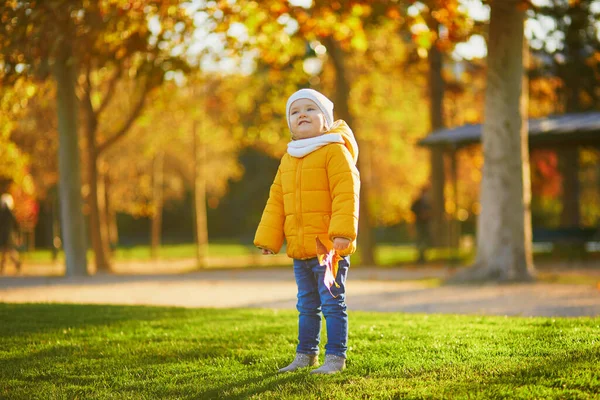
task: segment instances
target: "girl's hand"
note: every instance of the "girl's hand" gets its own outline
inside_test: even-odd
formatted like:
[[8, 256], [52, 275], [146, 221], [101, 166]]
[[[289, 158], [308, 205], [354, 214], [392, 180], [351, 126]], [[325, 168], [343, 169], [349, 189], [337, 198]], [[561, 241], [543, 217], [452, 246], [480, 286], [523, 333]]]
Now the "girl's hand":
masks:
[[334, 249], [339, 251], [347, 249], [350, 245], [351, 241], [348, 239], [338, 237], [334, 239], [333, 244]]
[[273, 252], [267, 249], [261, 248], [262, 255], [272, 255], [273, 253]]

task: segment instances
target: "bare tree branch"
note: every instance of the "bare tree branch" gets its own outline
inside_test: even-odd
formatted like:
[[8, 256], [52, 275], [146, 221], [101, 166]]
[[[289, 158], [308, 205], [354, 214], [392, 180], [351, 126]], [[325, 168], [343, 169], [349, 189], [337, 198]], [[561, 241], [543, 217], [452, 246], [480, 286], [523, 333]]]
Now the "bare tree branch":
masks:
[[148, 76], [144, 85], [143, 89], [137, 102], [127, 120], [121, 128], [112, 136], [103, 143], [98, 146], [98, 156], [102, 154], [105, 150], [113, 145], [125, 135], [139, 115], [143, 108], [146, 100], [147, 95], [151, 87], [152, 77]]
[[122, 66], [118, 65], [112, 78], [110, 79], [108, 89], [105, 95], [101, 104], [96, 112], [98, 118], [105, 109], [110, 102], [112, 98], [116, 88], [118, 82], [122, 72]]
[[91, 101], [91, 91], [90, 72], [90, 68], [88, 67], [85, 73], [85, 79], [80, 88], [79, 100], [81, 104], [86, 117], [86, 133], [89, 140], [93, 140], [95, 143], [95, 134], [98, 120]]

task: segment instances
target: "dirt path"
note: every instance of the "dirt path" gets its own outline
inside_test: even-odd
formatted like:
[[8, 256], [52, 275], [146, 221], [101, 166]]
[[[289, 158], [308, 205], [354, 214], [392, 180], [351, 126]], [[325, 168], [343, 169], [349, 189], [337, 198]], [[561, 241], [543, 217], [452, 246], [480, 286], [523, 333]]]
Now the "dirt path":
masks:
[[[282, 268], [210, 270], [180, 274], [129, 275], [97, 275], [80, 278], [17, 276], [0, 278], [0, 302], [45, 302], [210, 307], [256, 307], [294, 309], [296, 301], [295, 297], [296, 289], [291, 269]], [[437, 285], [440, 279], [447, 278], [452, 271], [444, 268], [355, 268], [350, 271], [347, 286], [349, 310], [422, 313], [448, 313], [490, 315], [553, 316], [600, 316], [600, 292], [596, 285], [546, 283], [466, 286], [456, 285]], [[594, 271], [597, 275], [600, 282], [600, 271]]]

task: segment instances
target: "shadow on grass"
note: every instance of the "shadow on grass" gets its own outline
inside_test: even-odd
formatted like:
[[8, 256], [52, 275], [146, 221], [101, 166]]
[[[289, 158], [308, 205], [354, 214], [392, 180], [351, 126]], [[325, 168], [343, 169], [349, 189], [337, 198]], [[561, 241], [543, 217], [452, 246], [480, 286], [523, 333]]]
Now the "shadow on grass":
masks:
[[[57, 304], [20, 304], [0, 303], [0, 338], [6, 338], [17, 336], [84, 327], [97, 326], [105, 326], [132, 321], [149, 321], [165, 317], [165, 308], [159, 308], [139, 306], [135, 307], [127, 306], [101, 305]], [[187, 309], [173, 308], [168, 309], [172, 317], [184, 317]]]
[[[534, 358], [522, 354], [522, 360], [513, 366], [494, 372], [497, 365], [479, 364], [475, 361], [467, 359], [463, 361], [463, 365], [457, 365], [463, 371], [457, 375], [456, 365], [444, 365], [406, 374], [380, 374], [358, 369], [348, 370], [337, 378], [351, 379], [367, 377], [371, 380], [381, 380], [380, 388], [395, 386], [392, 381], [401, 380], [409, 385], [410, 389], [395, 389], [387, 393], [392, 398], [402, 398], [415, 396], [417, 388], [424, 387], [429, 398], [451, 398], [455, 396], [473, 395], [477, 393], [486, 397], [514, 397], [522, 398], [552, 395], [561, 397], [574, 389], [581, 394], [594, 396], [600, 390], [600, 383], [594, 375], [594, 366], [600, 355], [600, 349], [589, 348]], [[301, 397], [315, 395], [311, 388], [315, 383], [307, 371], [279, 375], [275, 373], [264, 373], [258, 376], [242, 380], [236, 380], [198, 392], [200, 398], [236, 399], [244, 399], [270, 392], [271, 396]], [[340, 390], [339, 383], [315, 377], [321, 383]], [[373, 385], [363, 393], [363, 398], [379, 395], [383, 392], [371, 393]], [[572, 371], [579, 371], [581, 377], [572, 377]], [[339, 397], [344, 398], [344, 392], [338, 392]], [[515, 390], [521, 391], [515, 397]]]
[[[300, 372], [283, 374], [279, 374], [275, 372], [269, 373], [264, 373], [260, 375], [240, 381], [233, 381], [216, 387], [201, 391], [198, 398], [223, 399], [246, 399], [251, 397], [268, 391], [272, 391], [280, 389], [283, 385], [296, 383], [306, 381], [308, 372]], [[291, 395], [295, 393], [290, 391], [286, 391], [286, 395]]]
[[[600, 391], [600, 381], [597, 377], [597, 361], [600, 357], [600, 348], [591, 344], [575, 349], [556, 349], [565, 338], [557, 338], [555, 343], [549, 343], [543, 334], [529, 344], [519, 342], [506, 349], [496, 348], [500, 353], [495, 352], [487, 358], [484, 353], [474, 357], [463, 347], [454, 355], [446, 353], [442, 359], [435, 359], [435, 354], [423, 357], [421, 365], [415, 356], [420, 350], [414, 349], [401, 357], [391, 354], [385, 359], [379, 358], [374, 362], [363, 357], [354, 364], [354, 376], [366, 377], [373, 381], [381, 383], [373, 385], [382, 387], [405, 386], [387, 393], [387, 398], [594, 398]], [[586, 394], [582, 397], [572, 392], [568, 390], [577, 390]], [[410, 361], [405, 365], [403, 358]], [[395, 386], [394, 381], [403, 383]]]
[[[272, 372], [264, 372], [265, 367], [248, 367], [247, 363], [254, 357], [246, 358], [230, 354], [223, 348], [222, 343], [195, 345], [184, 342], [168, 351], [161, 347], [135, 348], [125, 346], [117, 350], [117, 343], [96, 339], [92, 342], [78, 340], [73, 344], [59, 344], [50, 339], [48, 348], [20, 353], [3, 359], [4, 367], [0, 367], [0, 375], [11, 382], [8, 393], [17, 393], [24, 389], [23, 396], [14, 398], [29, 398], [33, 391], [46, 390], [50, 387], [56, 388], [61, 395], [67, 397], [85, 395], [96, 397], [122, 395], [128, 398], [190, 398], [213, 399], [244, 399], [266, 392], [278, 392], [282, 387], [286, 387], [286, 396], [298, 388], [297, 383], [308, 381], [308, 371], [289, 374], [277, 374], [274, 365]], [[221, 367], [216, 360], [225, 360], [226, 366]]]
[[[465, 393], [480, 390], [481, 386], [493, 387], [492, 392], [504, 392], [504, 395], [516, 395], [515, 390], [521, 390], [520, 398], [529, 391], [534, 391], [529, 396], [536, 397], [550, 395], [542, 389], [554, 391], [553, 395], [560, 395], [559, 398], [564, 398], [568, 391], [573, 389], [594, 396], [600, 392], [600, 382], [595, 375], [597, 362], [600, 357], [600, 350], [596, 347], [590, 346], [586, 349], [581, 349], [548, 356], [541, 356], [537, 359], [528, 358], [521, 363], [498, 374], [491, 374], [487, 377], [483, 377], [475, 386], [471, 383], [457, 383], [448, 385], [448, 391], [452, 392], [463, 385]], [[574, 377], [571, 371], [588, 371], [587, 376]], [[575, 393], [570, 393], [570, 398], [576, 398]]]
[[[21, 348], [1, 360], [0, 376], [12, 385], [9, 390], [24, 390], [22, 398], [32, 398], [50, 387], [58, 388], [60, 397], [131, 398], [193, 398], [242, 399], [254, 397], [318, 398], [319, 394], [331, 393], [331, 398], [449, 398], [470, 396], [488, 398], [592, 398], [600, 389], [600, 384], [595, 373], [600, 351], [593, 343], [597, 320], [575, 324], [571, 321], [533, 320], [534, 329], [524, 329], [521, 325], [500, 336], [504, 341], [496, 346], [487, 329], [478, 330], [468, 326], [469, 318], [459, 318], [464, 330], [440, 336], [428, 334], [447, 318], [436, 317], [419, 331], [413, 331], [410, 337], [419, 341], [400, 354], [394, 339], [385, 339], [376, 332], [370, 334], [369, 321], [363, 321], [363, 351], [358, 350], [348, 370], [336, 378], [313, 377], [306, 371], [277, 375], [272, 349], [283, 349], [271, 343], [281, 338], [281, 332], [290, 332], [294, 324], [290, 312], [283, 322], [279, 314], [263, 313], [264, 325], [255, 326], [255, 322], [244, 323], [251, 316], [256, 319], [256, 312], [237, 311], [232, 315], [220, 315], [220, 311], [195, 311], [146, 307], [43, 305], [0, 305], [0, 348], [9, 350], [13, 340]], [[63, 341], [60, 334], [31, 339], [18, 337], [24, 334], [92, 325], [99, 326], [126, 321], [147, 321], [156, 318], [166, 322], [159, 326], [130, 328], [130, 333], [119, 349], [119, 328], [100, 332], [92, 330], [70, 340], [68, 334]], [[479, 333], [489, 349], [471, 353], [466, 346], [478, 343], [467, 340], [455, 351], [448, 348], [456, 337], [467, 333]], [[177, 335], [162, 336], [170, 327], [191, 316], [188, 325], [199, 326], [211, 322], [222, 329], [180, 330]], [[343, 381], [365, 379], [366, 386], [354, 386], [353, 392], [344, 392]], [[439, 340], [441, 353], [434, 361], [435, 353], [421, 351], [433, 347]], [[394, 322], [400, 328], [410, 327], [402, 318]], [[580, 334], [582, 329], [588, 330], [590, 334]]]

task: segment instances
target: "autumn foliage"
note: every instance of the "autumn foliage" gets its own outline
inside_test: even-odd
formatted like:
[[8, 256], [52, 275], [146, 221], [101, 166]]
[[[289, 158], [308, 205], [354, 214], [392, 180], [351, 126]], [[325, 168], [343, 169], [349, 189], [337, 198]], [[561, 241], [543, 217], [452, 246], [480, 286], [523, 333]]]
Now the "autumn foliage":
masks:
[[[427, 58], [433, 47], [442, 53], [444, 89], [443, 117], [449, 127], [482, 122], [486, 72], [485, 59], [457, 54], [455, 46], [483, 33], [486, 22], [474, 19], [464, 1], [454, 0], [357, 1], [347, 0], [300, 2], [273, 0], [210, 1], [195, 5], [173, 1], [104, 0], [97, 2], [55, 2], [71, 10], [67, 17], [74, 25], [74, 50], [79, 67], [77, 83], [81, 125], [79, 139], [84, 177], [96, 173], [107, 191], [107, 215], [124, 214], [147, 219], [157, 214], [155, 162], [161, 160], [165, 209], [181, 207], [193, 189], [194, 137], [203, 143], [206, 154], [206, 196], [210, 215], [220, 215], [220, 221], [209, 220], [209, 225], [226, 226], [230, 237], [244, 237], [248, 232], [237, 232], [235, 222], [226, 220], [228, 211], [218, 211], [221, 206], [239, 210], [261, 195], [250, 188], [238, 200], [227, 197], [242, 181], [269, 182], [274, 176], [250, 176], [239, 155], [250, 149], [262, 155], [265, 165], [284, 154], [289, 137], [284, 114], [286, 97], [300, 87], [313, 87], [336, 99], [343, 94], [360, 147], [361, 175], [367, 189], [365, 199], [375, 228], [412, 223], [410, 203], [429, 178], [429, 152], [417, 142], [431, 132]], [[18, 216], [26, 226], [36, 225], [39, 205], [53, 201], [58, 180], [55, 83], [47, 79], [54, 49], [42, 39], [54, 30], [52, 20], [55, 10], [44, 2], [28, 2], [33, 20], [18, 7], [19, 1], [7, 1], [0, 10], [0, 80], [0, 181], [2, 190], [16, 195]], [[548, 41], [532, 37], [532, 61], [529, 68], [530, 115], [536, 117], [566, 111], [573, 77], [566, 65], [585, 72], [579, 94], [580, 106], [597, 110], [599, 39], [587, 35], [582, 46], [590, 52], [577, 64], [561, 49], [548, 56]], [[448, 181], [444, 207], [447, 216], [471, 224], [481, 210], [478, 199], [483, 159], [479, 146], [471, 146], [458, 152], [458, 193]], [[542, 215], [559, 212], [553, 200], [560, 195], [562, 182], [555, 150], [531, 151], [533, 202]], [[600, 202], [593, 189], [584, 189], [584, 222], [594, 225], [600, 217]], [[587, 149], [582, 154], [587, 184], [598, 179], [597, 150]], [[343, 54], [343, 70], [349, 93], [335, 93], [341, 67], [334, 64], [334, 48]], [[547, 7], [528, 10], [529, 19], [559, 18]], [[90, 178], [84, 178], [82, 190], [88, 214], [92, 199]], [[248, 208], [249, 226], [260, 214], [260, 209]], [[572, 5], [565, 12], [585, 11], [593, 17], [593, 10]], [[563, 21], [555, 26], [569, 32]], [[448, 176], [451, 162], [444, 160]], [[343, 109], [339, 101], [334, 112]]]

